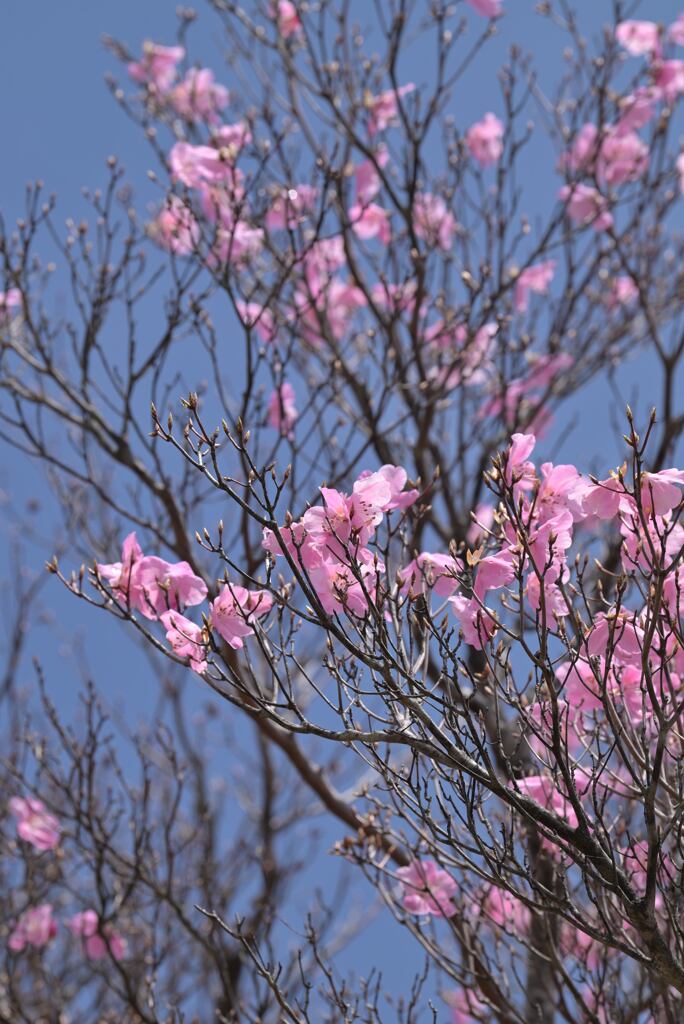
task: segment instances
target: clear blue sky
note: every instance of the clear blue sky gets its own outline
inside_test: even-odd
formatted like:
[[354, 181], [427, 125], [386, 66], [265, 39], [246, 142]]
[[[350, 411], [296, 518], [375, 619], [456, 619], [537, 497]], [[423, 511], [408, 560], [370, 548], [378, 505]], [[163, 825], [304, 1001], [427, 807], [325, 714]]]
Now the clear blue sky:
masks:
[[[147, 202], [146, 170], [153, 164], [150, 150], [110, 97], [103, 78], [110, 69], [124, 76], [100, 41], [105, 33], [125, 41], [136, 51], [144, 38], [171, 43], [176, 22], [174, 0], [3, 0], [0, 40], [0, 93], [4, 98], [2, 118], [5, 142], [0, 163], [0, 209], [8, 221], [19, 215], [26, 181], [42, 177], [48, 191], [60, 194], [61, 222], [69, 215], [78, 216], [81, 210], [80, 188], [104, 183], [106, 157], [113, 153], [122, 159], [141, 205]], [[107, 617], [91, 613], [53, 585], [49, 591], [60, 621], [59, 630], [41, 634], [40, 655], [47, 665], [53, 694], [65, 708], [73, 708], [77, 681], [70, 661], [61, 659], [57, 637], [69, 638], [75, 629], [82, 633], [92, 672], [103, 692], [133, 721], [144, 717], [151, 706], [145, 696], [144, 678], [150, 669]], [[559, 52], [548, 46], [548, 26], [534, 12], [535, 0], [506, 0], [507, 15], [501, 24], [501, 38], [482, 61], [467, 96], [458, 96], [453, 113], [467, 124], [486, 109], [496, 110], [498, 93], [495, 80], [497, 59], [514, 39], [539, 56], [543, 75], [559, 69]], [[403, 983], [419, 963], [406, 964], [408, 942], [380, 923], [355, 945], [350, 957], [362, 974], [371, 957], [382, 967], [390, 986]], [[587, 459], [602, 453], [612, 462], [615, 449], [610, 440], [603, 383], [599, 382], [584, 394], [581, 405], [560, 417], [563, 424], [576, 412], [581, 423], [572, 438], [575, 451], [585, 451]], [[0, 485], [19, 495], [42, 495], [43, 487], [30, 466], [0, 448]], [[214, 15], [198, 2], [199, 21], [192, 32], [192, 55], [221, 71], [220, 47]], [[578, 0], [587, 32], [597, 32], [610, 13], [609, 0]], [[546, 163], [530, 168], [529, 186], [541, 199], [552, 196], [559, 183]], [[640, 7], [644, 17], [672, 21], [684, 5], [673, 0], [649, 0]], [[639, 363], [631, 373], [647, 391], [648, 364]], [[36, 569], [49, 553], [49, 537], [43, 550], [34, 551]], [[323, 859], [316, 874], [325, 883], [329, 869]], [[416, 52], [416, 72], [407, 76], [420, 81], [420, 52]]]

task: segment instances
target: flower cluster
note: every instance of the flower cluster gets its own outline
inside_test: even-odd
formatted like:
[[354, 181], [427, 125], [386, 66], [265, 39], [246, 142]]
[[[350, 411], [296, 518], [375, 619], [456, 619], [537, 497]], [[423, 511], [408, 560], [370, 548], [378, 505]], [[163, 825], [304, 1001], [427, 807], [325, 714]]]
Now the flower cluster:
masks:
[[[62, 828], [57, 818], [48, 811], [42, 801], [35, 798], [11, 797], [8, 806], [16, 821], [18, 836], [42, 853], [57, 848]], [[73, 935], [81, 939], [84, 955], [91, 960], [102, 960], [109, 954], [116, 960], [122, 960], [127, 954], [127, 941], [110, 923], [102, 925], [98, 915], [92, 908], [74, 915], [66, 924]], [[58, 932], [58, 923], [54, 916], [52, 904], [44, 903], [26, 909], [16, 921], [8, 939], [8, 948], [14, 953], [23, 952], [28, 946], [38, 950], [48, 945]]]

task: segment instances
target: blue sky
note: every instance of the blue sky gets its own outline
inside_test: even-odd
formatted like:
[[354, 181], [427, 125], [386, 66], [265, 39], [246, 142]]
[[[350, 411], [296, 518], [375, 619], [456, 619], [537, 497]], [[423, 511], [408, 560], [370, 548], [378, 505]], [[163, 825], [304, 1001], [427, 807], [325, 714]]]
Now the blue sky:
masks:
[[[122, 160], [135, 191], [135, 203], [144, 209], [151, 196], [145, 173], [153, 164], [152, 154], [139, 133], [116, 106], [104, 82], [107, 71], [124, 76], [100, 41], [104, 33], [119, 39], [136, 51], [145, 37], [170, 44], [176, 24], [174, 0], [116, 0], [116, 4], [86, 0], [13, 0], [4, 3], [0, 39], [0, 93], [4, 96], [3, 123], [5, 142], [0, 168], [0, 209], [8, 222], [20, 214], [26, 181], [43, 178], [47, 191], [60, 195], [58, 223], [82, 213], [81, 186], [95, 187], [105, 181], [105, 158], [114, 153]], [[48, 592], [60, 625], [41, 641], [41, 656], [53, 670], [50, 680], [53, 693], [68, 711], [76, 706], [77, 679], [71, 662], [61, 657], [75, 632], [82, 636], [89, 663], [98, 685], [131, 721], [144, 719], [151, 706], [142, 683], [150, 668], [111, 620], [87, 611], [52, 584]], [[554, 74], [559, 64], [558, 50], [549, 45], [549, 25], [534, 13], [535, 0], [506, 0], [507, 14], [501, 26], [501, 36], [481, 63], [466, 95], [456, 97], [454, 115], [466, 124], [498, 103], [495, 69], [512, 39], [539, 55], [542, 75]], [[600, 454], [612, 465], [618, 452], [611, 438], [604, 382], [598, 381], [584, 392], [580, 403], [560, 414], [559, 427], [576, 417], [579, 426], [559, 452], [568, 456], [570, 446], [589, 460]], [[348, 958], [362, 973], [371, 955], [380, 961], [391, 985], [405, 981], [410, 945], [406, 937], [380, 923], [353, 946]], [[0, 484], [17, 495], [45, 497], [46, 492], [31, 465], [0, 448]], [[191, 54], [220, 72], [221, 47], [214, 15], [199, 3], [200, 18], [191, 35]], [[551, 198], [559, 184], [546, 162], [530, 166], [527, 186], [543, 203]], [[586, 32], [597, 33], [611, 12], [609, 0], [579, 1]], [[678, 15], [682, 5], [674, 0], [651, 0], [641, 8], [643, 15], [668, 22]], [[649, 361], [638, 360], [627, 373], [628, 391], [639, 379], [645, 404], [658, 397], [648, 398]], [[49, 551], [50, 537], [32, 551], [33, 568], [38, 571]], [[422, 59], [428, 55], [415, 50], [416, 69], [406, 68], [407, 76], [420, 81]], [[330, 869], [323, 859], [315, 874], [324, 885]]]

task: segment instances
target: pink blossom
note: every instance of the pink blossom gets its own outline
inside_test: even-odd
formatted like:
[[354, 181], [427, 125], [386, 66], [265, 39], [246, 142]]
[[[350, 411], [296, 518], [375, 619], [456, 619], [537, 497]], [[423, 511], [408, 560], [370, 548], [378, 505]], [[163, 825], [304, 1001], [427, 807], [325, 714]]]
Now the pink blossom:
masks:
[[620, 102], [620, 117], [615, 127], [615, 131], [619, 134], [625, 134], [639, 129], [649, 123], [655, 113], [655, 103], [658, 98], [658, 91], [653, 87], [639, 87], [631, 94], [623, 98]]
[[579, 825], [574, 809], [567, 798], [561, 793], [550, 776], [541, 774], [517, 779], [516, 784], [521, 794], [531, 799], [546, 809], [554, 813], [566, 822], [570, 827], [575, 828]]
[[503, 144], [504, 126], [495, 114], [487, 112], [482, 119], [471, 126], [466, 135], [466, 144], [472, 157], [479, 162], [481, 166], [488, 166], [498, 162], [503, 152]]
[[205, 630], [178, 612], [168, 611], [160, 614], [160, 620], [165, 627], [167, 640], [178, 657], [188, 659], [190, 668], [199, 674], [205, 673], [207, 666], [206, 656], [207, 650], [207, 641]]
[[292, 438], [294, 434], [292, 429], [298, 417], [298, 412], [295, 405], [295, 394], [293, 386], [289, 382], [285, 381], [274, 390], [269, 398], [268, 409], [268, 424], [285, 437]]
[[656, 90], [660, 93], [667, 103], [673, 103], [680, 94], [684, 93], [684, 61], [671, 59], [656, 64], [654, 83]]
[[554, 465], [550, 463], [543, 463], [540, 468], [541, 480], [537, 495], [537, 506], [543, 513], [547, 517], [563, 510], [569, 510], [575, 523], [584, 519], [583, 498], [587, 484], [573, 465]]
[[528, 460], [528, 456], [532, 453], [536, 443], [536, 438], [534, 434], [525, 434], [517, 433], [512, 435], [511, 444], [508, 451], [505, 473], [506, 483], [510, 485], [516, 483], [526, 489], [532, 486], [535, 475], [535, 465]]
[[661, 516], [678, 507], [682, 499], [681, 488], [684, 484], [684, 471], [673, 469], [667, 469], [654, 473], [643, 472], [641, 479], [641, 500], [643, 508], [647, 515]]
[[514, 307], [517, 312], [523, 312], [527, 309], [529, 292], [542, 294], [546, 293], [555, 273], [556, 260], [549, 260], [531, 266], [522, 271], [516, 280], [514, 300]]
[[594, 624], [586, 638], [586, 648], [590, 657], [605, 657], [609, 646], [614, 660], [619, 664], [637, 666], [641, 665], [643, 641], [644, 636], [643, 631], [636, 621], [634, 613], [625, 610], [617, 612], [613, 611], [607, 613], [599, 613], [594, 620]]
[[206, 598], [207, 588], [203, 580], [195, 574], [188, 562], [170, 563], [156, 556], [144, 556], [133, 531], [124, 539], [121, 562], [97, 565], [98, 573], [109, 585], [120, 604], [129, 606], [151, 619], [158, 618], [164, 611], [171, 610], [179, 611], [182, 606], [199, 604]]
[[269, 344], [275, 342], [277, 331], [274, 316], [270, 310], [254, 302], [245, 302], [241, 300], [236, 300], [236, 309], [246, 328], [254, 329], [262, 341]]
[[530, 922], [530, 912], [527, 906], [515, 896], [497, 885], [489, 885], [478, 893], [477, 897], [472, 906], [472, 915], [477, 918], [481, 917], [500, 928], [510, 931], [521, 939], [528, 931]]
[[458, 230], [456, 220], [443, 199], [439, 196], [428, 193], [418, 193], [415, 197], [413, 209], [414, 223], [414, 229], [417, 236], [431, 244], [436, 245], [445, 251], [450, 249], [454, 233]]
[[312, 186], [304, 184], [299, 184], [294, 187], [283, 190], [275, 197], [265, 218], [266, 225], [269, 230], [285, 229], [294, 230], [309, 213], [314, 209], [319, 190]]
[[[478, 1024], [489, 1009], [488, 1005], [479, 998], [472, 989], [463, 989], [445, 996], [445, 1000], [451, 1008], [451, 1024]], [[478, 0], [467, 0], [474, 4]]]
[[167, 199], [164, 207], [149, 227], [149, 234], [163, 248], [177, 255], [187, 255], [195, 249], [198, 243], [200, 236], [199, 226], [192, 212], [188, 207], [178, 196], [170, 195]]
[[597, 146], [598, 130], [595, 124], [588, 122], [581, 127], [568, 151], [561, 155], [559, 162], [559, 168], [569, 170], [573, 172], [588, 171], [592, 166], [597, 154]]
[[270, 8], [270, 15], [276, 19], [279, 33], [285, 39], [289, 38], [302, 29], [302, 24], [298, 14], [294, 3], [289, 0], [277, 0], [277, 4], [272, 4]]
[[254, 227], [244, 220], [238, 219], [230, 227], [218, 226], [211, 252], [206, 263], [213, 268], [226, 264], [234, 265], [247, 263], [259, 255], [263, 248], [264, 240], [264, 229]]
[[595, 516], [601, 519], [612, 519], [617, 515], [624, 501], [626, 494], [625, 486], [616, 474], [597, 483], [588, 485], [582, 502], [582, 506], [585, 514]]
[[212, 142], [218, 149], [223, 151], [222, 156], [230, 163], [234, 162], [242, 149], [252, 141], [252, 135], [246, 123], [241, 121], [233, 123], [223, 123], [212, 131]]
[[17, 833], [21, 839], [29, 843], [37, 850], [46, 851], [54, 848], [58, 845], [61, 830], [59, 822], [56, 817], [49, 813], [41, 801], [32, 797], [24, 798], [12, 797], [9, 802], [9, 808], [17, 823]]
[[635, 132], [620, 133], [610, 132], [605, 137], [601, 145], [598, 159], [597, 170], [599, 177], [609, 185], [614, 186], [638, 179], [644, 174], [648, 167], [649, 159], [649, 151], [647, 146]]
[[494, 17], [499, 15], [502, 11], [503, 7], [502, 0], [465, 0], [477, 13], [486, 17]]
[[205, 183], [215, 184], [231, 180], [232, 169], [227, 157], [227, 151], [204, 145], [194, 146], [185, 142], [177, 142], [169, 153], [169, 163], [172, 177], [183, 184], [190, 188], [196, 188]]
[[432, 589], [439, 597], [450, 597], [458, 587], [458, 574], [462, 571], [462, 567], [458, 561], [451, 556], [438, 553], [423, 552], [397, 573], [402, 584], [401, 593], [406, 594], [413, 598]]
[[556, 668], [556, 676], [560, 685], [562, 697], [572, 709], [581, 709], [587, 711], [602, 709], [603, 705], [599, 690], [599, 683], [593, 668], [587, 661], [580, 659], [573, 661], [564, 661]]
[[375, 96], [369, 96], [365, 104], [369, 110], [369, 116], [368, 131], [371, 136], [386, 129], [396, 123], [399, 111], [399, 98], [412, 93], [415, 89], [415, 85], [411, 82], [396, 89], [391, 89]]
[[379, 146], [374, 155], [374, 159], [365, 160], [357, 166], [354, 173], [355, 178], [357, 202], [361, 204], [369, 203], [377, 196], [381, 189], [382, 183], [378, 168], [384, 168], [388, 162], [389, 156], [386, 146]]
[[498, 626], [496, 621], [487, 609], [482, 607], [476, 598], [467, 598], [462, 595], [457, 595], [448, 599], [454, 614], [459, 621], [465, 642], [476, 649], [482, 650], [497, 630]]
[[185, 49], [179, 46], [166, 47], [146, 40], [143, 46], [143, 55], [141, 61], [128, 63], [128, 72], [131, 78], [138, 83], [152, 86], [161, 93], [165, 92], [170, 86], [176, 74], [177, 66], [183, 59], [185, 55]]
[[564, 956], [571, 956], [585, 966], [587, 970], [592, 971], [596, 969], [600, 961], [601, 945], [585, 932], [565, 922], [561, 927], [560, 938], [560, 947]]
[[116, 960], [121, 960], [126, 957], [128, 949], [126, 939], [109, 924], [101, 925], [97, 914], [93, 909], [89, 909], [73, 916], [67, 924], [73, 936], [81, 939], [83, 951], [89, 960], [101, 960], [109, 955]]
[[376, 473], [366, 470], [359, 474], [353, 489], [355, 493], [368, 493], [368, 487], [370, 483], [382, 487], [385, 483], [389, 488], [389, 498], [379, 506], [384, 513], [397, 509], [404, 510], [413, 505], [419, 496], [419, 491], [415, 489], [405, 490], [408, 479], [407, 471], [402, 467], [385, 464]]
[[344, 611], [362, 618], [368, 610], [368, 598], [375, 600], [377, 582], [375, 570], [368, 566], [356, 566], [356, 574], [349, 565], [334, 561], [327, 561], [309, 570], [309, 578], [325, 612], [330, 615]]
[[53, 917], [51, 904], [43, 904], [27, 910], [20, 917], [9, 936], [8, 947], [14, 952], [22, 952], [27, 945], [36, 948], [43, 948], [57, 934], [58, 926]]
[[676, 161], [676, 167], [678, 175], [678, 181], [680, 192], [684, 195], [684, 153], [681, 153], [678, 157]]
[[266, 616], [273, 606], [273, 596], [264, 590], [250, 591], [243, 587], [230, 584], [226, 584], [211, 605], [210, 624], [233, 649], [241, 649], [244, 645], [244, 638], [254, 634], [253, 625], [255, 620]]
[[555, 582], [564, 563], [565, 553], [572, 543], [573, 517], [569, 509], [563, 507], [541, 523], [537, 522], [530, 527], [528, 544], [531, 559], [538, 572], [548, 574], [550, 570], [555, 570], [555, 577], [548, 577], [550, 582]]
[[481, 559], [477, 564], [477, 572], [474, 585], [474, 593], [482, 601], [486, 593], [492, 589], [498, 589], [513, 581], [515, 574], [515, 559], [512, 551], [507, 549]]
[[489, 503], [485, 502], [477, 505], [473, 515], [473, 519], [466, 535], [466, 541], [471, 547], [475, 547], [492, 527], [494, 520], [494, 507]]
[[621, 275], [613, 279], [607, 301], [608, 307], [612, 309], [629, 304], [638, 296], [638, 289], [632, 278], [626, 275]]
[[211, 124], [217, 123], [219, 112], [227, 106], [230, 98], [228, 90], [222, 85], [214, 81], [214, 73], [209, 69], [190, 68], [183, 81], [174, 87], [168, 95], [168, 100], [179, 115], [191, 122], [201, 121]]
[[20, 290], [16, 288], [11, 288], [4, 292], [0, 291], [0, 320], [4, 317], [10, 309], [20, 306], [22, 302], [22, 296]]
[[397, 873], [402, 885], [402, 900], [404, 909], [411, 913], [441, 917], [449, 917], [458, 910], [452, 899], [458, 889], [454, 879], [431, 859], [415, 860], [408, 866], [397, 869]]
[[568, 215], [572, 221], [581, 226], [593, 225], [595, 231], [609, 230], [613, 223], [613, 218], [608, 209], [608, 204], [606, 199], [596, 188], [580, 183], [563, 186], [558, 193], [559, 199], [565, 202]]
[[357, 237], [364, 241], [376, 238], [384, 245], [390, 244], [391, 232], [389, 216], [389, 212], [382, 207], [374, 203], [363, 205], [356, 203], [350, 207], [348, 214], [353, 230]]
[[677, 45], [684, 45], [684, 13], [681, 13], [678, 17], [669, 27], [667, 33], [670, 40]]
[[658, 26], [655, 22], [634, 20], [625, 20], [616, 26], [615, 35], [616, 39], [630, 55], [637, 56], [648, 54], [656, 57], [660, 52], [660, 34]]

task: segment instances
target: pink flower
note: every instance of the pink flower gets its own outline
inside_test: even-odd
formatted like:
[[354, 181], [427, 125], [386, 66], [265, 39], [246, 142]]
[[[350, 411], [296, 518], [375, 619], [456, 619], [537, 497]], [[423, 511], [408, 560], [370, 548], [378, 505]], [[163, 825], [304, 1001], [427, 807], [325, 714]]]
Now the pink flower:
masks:
[[453, 236], [457, 228], [456, 220], [443, 199], [430, 193], [418, 193], [415, 197], [413, 209], [414, 223], [414, 229], [417, 236], [427, 242], [438, 246], [445, 251], [450, 249]]
[[174, 87], [168, 95], [168, 100], [179, 115], [190, 122], [203, 121], [212, 125], [217, 122], [219, 112], [227, 106], [230, 98], [228, 90], [222, 85], [215, 82], [213, 72], [206, 68], [191, 68], [186, 74], [184, 80]]
[[645, 143], [634, 132], [622, 133], [609, 132], [601, 144], [597, 167], [598, 176], [609, 185], [614, 186], [635, 180], [642, 176], [648, 168], [649, 158], [649, 150]]
[[[374, 473], [367, 470], [361, 472], [353, 488], [354, 493], [368, 495], [370, 486], [376, 487], [375, 493], [381, 502], [379, 506], [384, 513], [397, 509], [404, 510], [413, 505], [419, 496], [419, 491], [415, 489], [405, 490], [408, 478], [407, 472], [404, 468], [386, 464]], [[384, 485], [389, 486], [389, 497], [384, 499]]]
[[384, 168], [388, 162], [389, 156], [386, 147], [381, 145], [375, 153], [373, 160], [369, 159], [359, 164], [354, 172], [355, 178], [357, 202], [363, 204], [371, 202], [380, 191], [382, 183], [378, 168]]
[[149, 227], [149, 234], [163, 248], [177, 255], [186, 255], [192, 252], [196, 247], [200, 237], [199, 226], [192, 212], [180, 198], [171, 194], [167, 199], [164, 207]]
[[462, 567], [456, 559], [450, 556], [438, 553], [423, 552], [397, 573], [402, 584], [401, 593], [406, 594], [413, 598], [432, 589], [439, 597], [450, 597], [458, 587], [458, 574], [462, 571]]
[[684, 12], [678, 16], [678, 18], [668, 27], [668, 38], [677, 45], [684, 45]]
[[586, 648], [590, 657], [606, 657], [609, 646], [613, 660], [619, 664], [637, 667], [641, 665], [644, 633], [640, 626], [636, 623], [634, 613], [624, 610], [616, 613], [613, 609], [610, 613], [599, 613], [595, 618], [593, 627], [586, 637]]
[[676, 168], [678, 173], [679, 181], [679, 188], [681, 193], [684, 194], [684, 153], [681, 153], [678, 157], [676, 163]]
[[138, 83], [151, 86], [162, 93], [168, 89], [175, 77], [178, 63], [184, 59], [185, 51], [181, 46], [166, 47], [146, 40], [143, 46], [143, 55], [141, 61], [128, 63], [128, 72], [131, 78]]
[[586, 711], [602, 709], [603, 704], [599, 691], [599, 685], [594, 670], [587, 661], [578, 659], [574, 661], [564, 661], [556, 668], [556, 676], [561, 687], [562, 699], [573, 709], [582, 709]]
[[269, 344], [276, 340], [277, 329], [274, 317], [270, 310], [254, 302], [245, 302], [241, 300], [236, 300], [236, 309], [246, 328], [254, 329], [262, 341]]
[[517, 433], [512, 435], [512, 439], [507, 458], [505, 474], [505, 479], [508, 484], [518, 483], [526, 489], [532, 486], [535, 475], [535, 468], [533, 463], [528, 461], [528, 457], [532, 452], [536, 443], [536, 438], [534, 434], [523, 434]]
[[583, 510], [586, 515], [596, 516], [601, 519], [612, 519], [617, 515], [626, 497], [626, 491], [624, 485], [617, 476], [612, 476], [594, 484], [588, 484], [586, 488], [582, 503]]
[[207, 640], [204, 629], [194, 623], [178, 612], [168, 611], [160, 615], [160, 620], [165, 627], [167, 640], [178, 657], [188, 659], [190, 668], [199, 674], [205, 673], [207, 667], [206, 657], [207, 649]]
[[376, 238], [384, 245], [390, 244], [391, 232], [389, 217], [389, 212], [379, 205], [372, 203], [362, 206], [357, 202], [350, 207], [348, 214], [353, 230], [357, 237], [364, 241]]
[[278, 31], [285, 40], [301, 30], [302, 24], [296, 9], [295, 4], [288, 0], [277, 0], [276, 4], [270, 6], [270, 13], [277, 21]]
[[575, 184], [563, 186], [558, 193], [559, 199], [565, 202], [568, 215], [572, 221], [581, 226], [593, 225], [595, 232], [609, 229], [613, 223], [613, 218], [608, 209], [608, 204], [606, 199], [596, 188], [580, 183]]
[[29, 843], [37, 850], [46, 851], [54, 848], [58, 845], [61, 828], [57, 818], [47, 811], [44, 804], [40, 800], [30, 797], [25, 799], [18, 797], [12, 797], [9, 802], [9, 807], [17, 823], [17, 833], [21, 839]]
[[489, 111], [482, 119], [471, 126], [466, 135], [466, 144], [472, 157], [484, 167], [496, 163], [500, 158], [503, 152], [503, 142], [504, 126], [497, 116]]
[[660, 92], [667, 103], [673, 103], [684, 90], [684, 61], [675, 59], [660, 62], [656, 66], [654, 83], [656, 90]]
[[195, 574], [188, 562], [170, 563], [156, 556], [143, 556], [134, 531], [124, 539], [121, 562], [97, 565], [98, 573], [107, 583], [120, 604], [139, 611], [148, 618], [155, 619], [168, 610], [180, 611], [181, 606], [200, 604], [207, 596], [207, 588], [203, 580]]
[[648, 54], [654, 56], [660, 55], [660, 35], [658, 26], [655, 22], [634, 20], [625, 20], [616, 26], [615, 35], [616, 39], [630, 55], [637, 56]]
[[501, 588], [511, 582], [515, 577], [515, 559], [512, 550], [504, 550], [488, 556], [480, 560], [477, 564], [477, 571], [474, 586], [474, 593], [482, 601], [489, 590]]
[[457, 890], [457, 885], [454, 879], [431, 859], [415, 860], [408, 866], [397, 869], [397, 873], [402, 885], [402, 898], [404, 910], [415, 914], [448, 917], [455, 913], [457, 908], [452, 899]]
[[253, 634], [254, 621], [267, 615], [273, 604], [273, 596], [264, 590], [250, 591], [243, 587], [230, 584], [226, 584], [211, 605], [211, 613], [210, 624], [233, 649], [241, 649], [244, 645], [244, 638]]
[[583, 125], [577, 134], [569, 150], [560, 156], [559, 168], [569, 170], [573, 172], [588, 171], [594, 162], [597, 152], [597, 144], [598, 130], [595, 124], [588, 122]]
[[21, 915], [9, 937], [8, 943], [9, 949], [15, 952], [21, 952], [27, 945], [42, 949], [57, 934], [58, 926], [52, 915], [52, 904], [43, 904], [27, 910]]
[[478, 893], [478, 897], [471, 907], [474, 918], [483, 918], [500, 928], [511, 932], [521, 939], [529, 929], [530, 913], [528, 908], [517, 897], [496, 885], [490, 885]]
[[625, 306], [632, 302], [638, 295], [638, 288], [630, 276], [622, 275], [613, 279], [607, 301], [608, 308], [614, 309], [618, 306]]
[[531, 266], [522, 271], [516, 281], [514, 300], [514, 307], [517, 312], [523, 312], [527, 309], [529, 292], [542, 294], [546, 293], [555, 273], [556, 260], [549, 260]]
[[335, 561], [326, 561], [321, 564], [309, 569], [309, 578], [325, 612], [329, 615], [342, 612], [350, 613], [358, 617], [362, 617], [368, 612], [368, 598], [375, 600], [377, 582], [376, 573], [370, 566], [356, 565], [356, 572], [348, 565]]
[[20, 306], [22, 302], [22, 296], [20, 290], [16, 288], [11, 288], [4, 292], [0, 291], [0, 321], [4, 318], [10, 309]]
[[[451, 1024], [478, 1024], [483, 1019], [487, 1019], [483, 1015], [488, 1013], [489, 1008], [487, 1004], [482, 1001], [472, 989], [463, 989], [445, 996], [445, 1000], [451, 1008]], [[476, 0], [471, 0], [474, 4]]]
[[67, 924], [74, 937], [81, 939], [83, 951], [89, 960], [101, 960], [109, 955], [116, 960], [123, 960], [127, 954], [127, 943], [124, 937], [109, 924], [101, 925], [97, 914], [93, 909], [88, 909], [73, 916]]
[[684, 471], [673, 469], [668, 469], [653, 473], [643, 472], [641, 479], [641, 500], [643, 508], [647, 515], [663, 516], [668, 512], [678, 507], [682, 499], [681, 488], [684, 484]]
[[465, 0], [477, 13], [486, 17], [493, 17], [497, 16], [501, 13], [503, 8], [502, 4], [502, 0]]
[[215, 184], [231, 180], [232, 169], [225, 152], [214, 147], [204, 145], [194, 146], [185, 142], [177, 142], [169, 153], [169, 163], [173, 179], [178, 181], [190, 188], [196, 188], [205, 183], [210, 184]]
[[496, 621], [485, 607], [484, 609], [476, 598], [467, 598], [462, 595], [456, 595], [448, 599], [454, 614], [459, 621], [465, 643], [479, 650], [483, 649], [495, 633], [498, 627]]
[[247, 263], [259, 255], [263, 247], [264, 237], [263, 229], [254, 227], [243, 220], [237, 220], [229, 226], [219, 226], [216, 231], [213, 245], [207, 260], [207, 265], [213, 268], [220, 267], [224, 264], [238, 265]]
[[474, 511], [473, 519], [466, 535], [466, 541], [472, 548], [477, 546], [486, 535], [486, 531], [490, 530], [494, 522], [494, 507], [490, 503], [484, 502], [479, 504]]
[[282, 436], [290, 438], [294, 437], [293, 427], [298, 417], [298, 412], [295, 405], [295, 390], [289, 382], [285, 381], [271, 393], [268, 405], [268, 421], [270, 426], [277, 430]]
[[399, 110], [399, 98], [411, 93], [415, 90], [415, 86], [412, 82], [395, 89], [391, 89], [375, 96], [369, 96], [365, 102], [370, 112], [369, 116], [368, 131], [371, 136], [386, 129], [396, 123]]
[[655, 113], [655, 102], [658, 97], [658, 91], [653, 87], [638, 87], [634, 93], [623, 98], [620, 102], [621, 115], [615, 127], [616, 134], [625, 134], [645, 126], [653, 117]]
[[275, 198], [265, 218], [266, 227], [270, 230], [288, 229], [293, 231], [314, 208], [319, 191], [311, 185], [299, 184], [292, 188], [282, 190]]
[[558, 790], [551, 777], [547, 775], [536, 775], [522, 778], [516, 780], [517, 787], [521, 794], [531, 799], [564, 820], [570, 827], [575, 828], [579, 825], [574, 809], [566, 797]]

